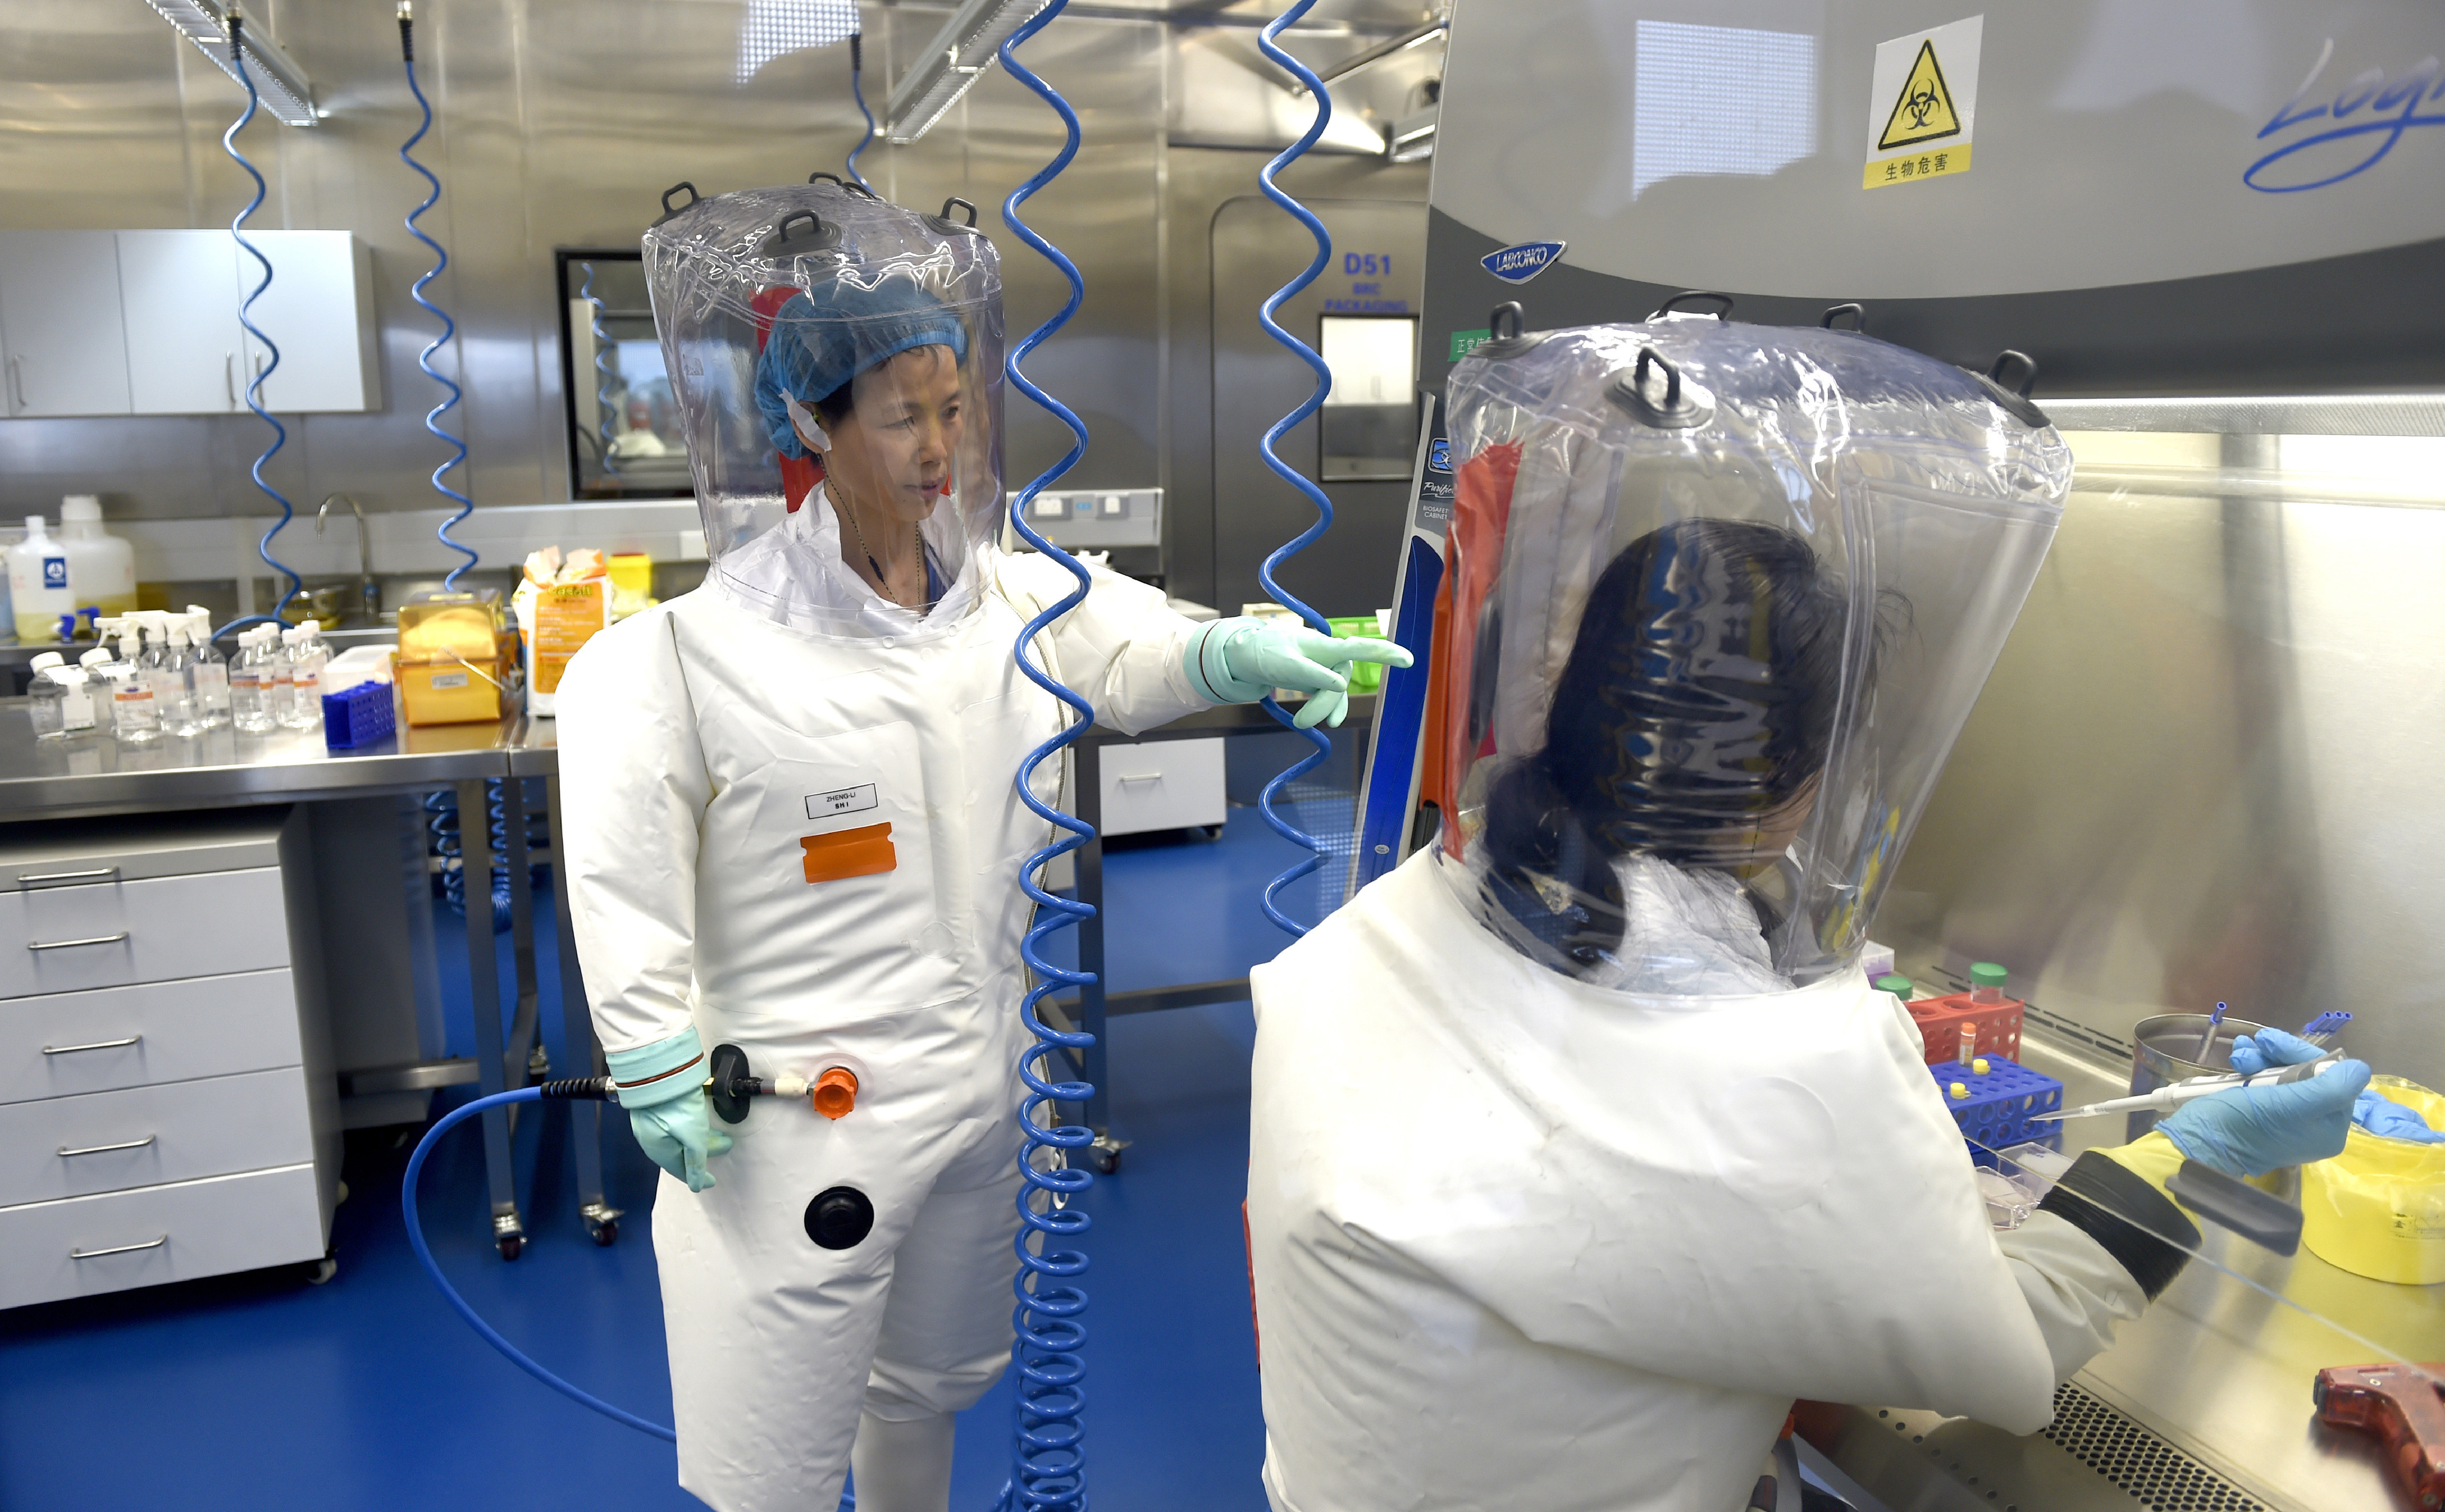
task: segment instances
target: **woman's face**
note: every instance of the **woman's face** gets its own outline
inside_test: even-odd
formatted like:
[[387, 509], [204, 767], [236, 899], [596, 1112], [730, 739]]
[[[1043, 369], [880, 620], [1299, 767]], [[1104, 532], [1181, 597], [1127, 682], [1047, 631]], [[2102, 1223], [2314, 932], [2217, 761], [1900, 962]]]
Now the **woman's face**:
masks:
[[830, 431], [831, 446], [825, 458], [826, 470], [852, 499], [865, 506], [886, 505], [904, 523], [926, 520], [948, 484], [963, 424], [961, 367], [949, 347], [937, 344], [910, 349], [859, 374], [851, 382], [851, 407]]

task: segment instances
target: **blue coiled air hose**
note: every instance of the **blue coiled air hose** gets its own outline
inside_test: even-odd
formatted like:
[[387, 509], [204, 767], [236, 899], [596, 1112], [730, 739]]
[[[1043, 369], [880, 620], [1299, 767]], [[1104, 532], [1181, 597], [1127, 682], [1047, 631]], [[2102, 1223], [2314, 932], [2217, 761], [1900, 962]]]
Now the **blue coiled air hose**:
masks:
[[1012, 1478], [999, 1503], [1004, 1512], [1084, 1512], [1088, 1502], [1083, 1433], [1087, 1293], [1076, 1282], [1088, 1267], [1088, 1256], [1072, 1245], [1092, 1226], [1091, 1216], [1072, 1202], [1092, 1186], [1093, 1173], [1069, 1159], [1093, 1143], [1092, 1128], [1057, 1124], [1059, 1103], [1085, 1103], [1093, 1092], [1088, 1081], [1050, 1081], [1047, 1063], [1063, 1051], [1080, 1051], [1093, 1042], [1091, 1034], [1055, 1032], [1039, 1016], [1042, 1000], [1059, 986], [1086, 986], [1095, 977], [1045, 960], [1040, 948], [1051, 934], [1092, 915], [1092, 908], [1046, 891], [1038, 881], [1041, 867], [1094, 837], [1092, 826], [1041, 802], [1030, 784], [1035, 769], [1082, 734], [1094, 718], [1091, 704], [1042, 670], [1028, 654], [1032, 639], [1084, 600], [1092, 579], [1084, 566], [1028, 524], [1028, 503], [1082, 457], [1089, 433], [1077, 415], [1029, 379], [1019, 362], [1073, 317], [1083, 302], [1084, 281], [1073, 263], [1019, 218], [1019, 207], [1056, 177], [1074, 158], [1082, 138], [1079, 119], [1058, 93], [1017, 59], [1016, 48], [1046, 28], [1066, 7], [1067, 0], [1053, 0], [998, 48], [1004, 68], [1055, 110], [1066, 131], [1064, 145], [1049, 164], [1011, 194], [1001, 211], [1011, 231], [1057, 267], [1070, 287], [1062, 308], [1014, 345], [1005, 363], [1009, 383], [1062, 422], [1074, 438], [1067, 452], [1011, 497], [1013, 528], [1035, 548], [1058, 562], [1076, 579], [1076, 588], [1026, 623], [1013, 652], [1022, 673], [1074, 712], [1076, 721], [1026, 755], [1016, 778], [1017, 794], [1035, 814], [1066, 833], [1026, 859], [1020, 882], [1038, 913], [1020, 948], [1036, 981], [1020, 1005], [1023, 1022], [1034, 1039], [1017, 1066], [1028, 1090], [1019, 1106], [1026, 1142], [1022, 1151], [1013, 1356], [1016, 1390]]
[[264, 476], [263, 468], [285, 447], [286, 429], [261, 402], [262, 383], [280, 365], [278, 347], [249, 317], [253, 304], [270, 288], [273, 275], [271, 263], [244, 234], [244, 227], [267, 197], [266, 180], [235, 145], [238, 134], [257, 116], [260, 98], [244, 57], [241, 16], [233, 9], [228, 17], [228, 33], [233, 70], [247, 92], [247, 107], [222, 136], [226, 153], [253, 183], [253, 195], [231, 224], [233, 239], [261, 267], [261, 279], [240, 304], [239, 318], [244, 329], [269, 353], [270, 362], [252, 375], [245, 390], [248, 408], [273, 430], [273, 439], [253, 462], [250, 474], [258, 489], [279, 506], [280, 517], [258, 542], [258, 557], [289, 582], [271, 614], [245, 616], [218, 628], [215, 638], [257, 623], [282, 623], [285, 610], [303, 588], [299, 575], [272, 556], [271, 543], [294, 515], [292, 505]]
[[849, 36], [850, 76], [852, 96], [865, 121], [865, 132], [857, 145], [850, 149], [846, 157], [845, 166], [850, 177], [859, 187], [872, 193], [871, 188], [857, 167], [858, 157], [871, 142], [875, 134], [875, 120], [863, 97], [862, 86], [862, 31]]
[[455, 320], [440, 306], [426, 296], [424, 289], [449, 267], [446, 249], [418, 225], [420, 217], [438, 204], [442, 194], [439, 179], [412, 156], [412, 150], [428, 134], [435, 117], [419, 83], [413, 54], [412, 17], [408, 4], [400, 7], [399, 25], [405, 79], [421, 114], [419, 127], [400, 148], [400, 159], [428, 182], [429, 194], [404, 219], [405, 229], [434, 253], [437, 263], [411, 285], [411, 297], [427, 312], [440, 321], [443, 329], [419, 353], [418, 363], [422, 372], [448, 392], [442, 401], [428, 412], [424, 422], [427, 432], [449, 444], [454, 452], [431, 473], [432, 488], [459, 506], [456, 513], [436, 530], [440, 543], [467, 559], [445, 575], [444, 590], [456, 590], [459, 577], [479, 561], [479, 554], [456, 540], [449, 532], [473, 512], [473, 499], [444, 482], [446, 472], [463, 463], [469, 452], [465, 443], [439, 424], [439, 418], [460, 401], [463, 390], [432, 365], [433, 355], [455, 338]]
[[[1317, 376], [1312, 395], [1267, 430], [1259, 446], [1267, 467], [1307, 497], [1319, 513], [1316, 523], [1268, 556], [1260, 568], [1260, 581], [1273, 601], [1293, 610], [1311, 630], [1330, 636], [1331, 626], [1315, 609], [1289, 594], [1277, 581], [1275, 571], [1328, 530], [1334, 517], [1331, 502], [1319, 487], [1282, 460], [1275, 447], [1286, 433], [1318, 412], [1331, 388], [1330, 369], [1318, 355], [1278, 324], [1276, 316], [1282, 305], [1315, 281], [1329, 267], [1332, 239], [1322, 221], [1277, 185], [1275, 175], [1312, 149], [1331, 120], [1331, 101], [1322, 80], [1278, 45], [1278, 34], [1305, 15], [1316, 0], [1299, 0], [1260, 30], [1260, 46], [1264, 55], [1298, 79], [1316, 102], [1313, 124], [1293, 145], [1269, 161], [1259, 175], [1264, 195], [1308, 229], [1318, 249], [1307, 268], [1274, 293], [1260, 309], [1260, 323], [1273, 338], [1306, 363]], [[1296, 938], [1308, 929], [1283, 913], [1277, 902], [1285, 887], [1319, 870], [1327, 854], [1323, 842], [1289, 822], [1276, 808], [1280, 794], [1293, 782], [1323, 764], [1332, 747], [1322, 728], [1296, 729], [1293, 714], [1269, 696], [1262, 705], [1278, 722], [1298, 734], [1314, 747], [1305, 757], [1266, 783], [1260, 795], [1260, 812], [1273, 831], [1311, 853], [1267, 884], [1260, 902], [1269, 920]]]

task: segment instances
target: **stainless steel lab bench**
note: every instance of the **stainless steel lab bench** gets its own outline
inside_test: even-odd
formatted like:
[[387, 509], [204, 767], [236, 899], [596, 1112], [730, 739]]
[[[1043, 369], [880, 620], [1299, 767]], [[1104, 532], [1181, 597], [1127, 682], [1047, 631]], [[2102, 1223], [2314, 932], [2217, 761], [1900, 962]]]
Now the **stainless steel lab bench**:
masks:
[[[476, 918], [465, 933], [477, 1053], [473, 1059], [428, 1059], [341, 1072], [342, 1093], [361, 1097], [425, 1091], [473, 1081], [486, 1094], [523, 1085], [543, 1075], [530, 889], [511, 888], [517, 1003], [506, 1032], [499, 1005], [497, 938], [483, 923], [493, 860], [487, 823], [487, 781], [512, 778], [522, 721], [410, 728], [363, 751], [329, 752], [319, 730], [241, 734], [228, 728], [131, 747], [102, 735], [39, 742], [33, 737], [23, 698], [0, 699], [0, 822], [317, 802], [456, 789], [461, 817], [461, 860]], [[511, 1154], [513, 1119], [497, 1109], [483, 1117], [493, 1236], [506, 1258], [514, 1258], [525, 1240]], [[598, 1243], [613, 1241], [618, 1214], [604, 1202], [597, 1110], [588, 1103], [578, 1121], [581, 1208]], [[564, 1012], [573, 1056], [596, 1060], [562, 904], [560, 931]], [[519, 783], [504, 780], [506, 863], [513, 877], [526, 875], [526, 832]], [[598, 1074], [591, 1062], [563, 1074]]]

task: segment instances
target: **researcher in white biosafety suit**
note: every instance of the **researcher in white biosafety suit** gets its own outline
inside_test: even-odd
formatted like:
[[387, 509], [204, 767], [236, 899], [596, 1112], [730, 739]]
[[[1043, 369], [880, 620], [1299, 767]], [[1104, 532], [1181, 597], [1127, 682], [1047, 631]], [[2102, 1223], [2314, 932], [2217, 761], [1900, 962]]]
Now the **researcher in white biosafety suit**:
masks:
[[[2049, 1421], [2054, 1390], [2172, 1281], [2199, 1240], [2168, 1181], [2187, 1158], [2236, 1178], [2338, 1152], [2366, 1066], [2348, 1060], [2312, 1081], [2200, 1098], [2133, 1145], [2081, 1154], [2025, 1225], [1997, 1232], [1913, 1022], [1858, 968], [1866, 923], [2047, 548], [2071, 473], [2066, 448], [2034, 407], [1969, 374], [1855, 334], [1745, 326], [1706, 317], [1505, 339], [1459, 364], [1447, 389], [1457, 470], [1422, 788], [1444, 815], [1440, 836], [1251, 976], [1258, 1016], [1248, 1213], [1268, 1439], [1263, 1483], [1277, 1512], [1739, 1512], [1796, 1398], [1936, 1410], [2030, 1433]], [[2291, 1063], [2319, 1052], [2270, 1033], [2266, 1057]]]
[[[994, 248], [975, 230], [821, 183], [704, 199], [650, 230], [644, 249], [661, 343], [683, 420], [710, 562], [704, 586], [599, 634], [573, 660], [560, 688], [558, 728], [568, 879], [587, 994], [620, 1099], [644, 1150], [666, 1171], [653, 1210], [682, 1485], [722, 1512], [831, 1507], [851, 1465], [866, 1512], [940, 1512], [946, 1503], [953, 1418], [998, 1380], [1010, 1355], [1020, 1125], [1022, 861], [1053, 835], [1014, 790], [1021, 757], [1069, 722], [1065, 707], [1024, 678], [1012, 658], [1022, 622], [1076, 590], [1057, 562], [999, 550], [1000, 289]], [[1338, 718], [1348, 662], [1403, 658], [1396, 647], [1180, 617], [1158, 590], [1098, 569], [1083, 600], [1033, 643], [1039, 663], [1128, 733], [1282, 685], [1315, 691], [1309, 720]], [[729, 1043], [764, 1084], [806, 1093], [748, 1097], [742, 1122], [712, 1116], [709, 1052]], [[1059, 762], [1036, 772], [1038, 797], [1058, 800]]]

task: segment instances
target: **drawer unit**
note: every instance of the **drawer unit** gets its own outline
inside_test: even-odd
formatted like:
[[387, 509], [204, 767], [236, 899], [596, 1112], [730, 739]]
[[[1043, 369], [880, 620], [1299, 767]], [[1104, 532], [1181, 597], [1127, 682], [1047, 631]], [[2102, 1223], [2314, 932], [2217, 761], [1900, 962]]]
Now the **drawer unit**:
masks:
[[309, 1162], [314, 1153], [302, 1071], [290, 1068], [0, 1106], [0, 1208]]
[[308, 813], [302, 807], [0, 824], [0, 1307], [322, 1256], [337, 1194], [341, 1143]]
[[0, 1000], [0, 1104], [270, 1069], [298, 1063], [301, 1050], [291, 972], [285, 969]]
[[1227, 813], [1223, 739], [1210, 738], [1105, 745], [1100, 751], [1101, 832], [1108, 836], [1223, 823]]
[[239, 1175], [150, 1187], [114, 1193], [0, 1208], [0, 1309], [319, 1258], [325, 1253], [325, 1223], [319, 1218], [316, 1168], [297, 1165]]
[[60, 992], [259, 969], [289, 965], [289, 947], [279, 869], [257, 869], [23, 889], [0, 894], [0, 997]]

